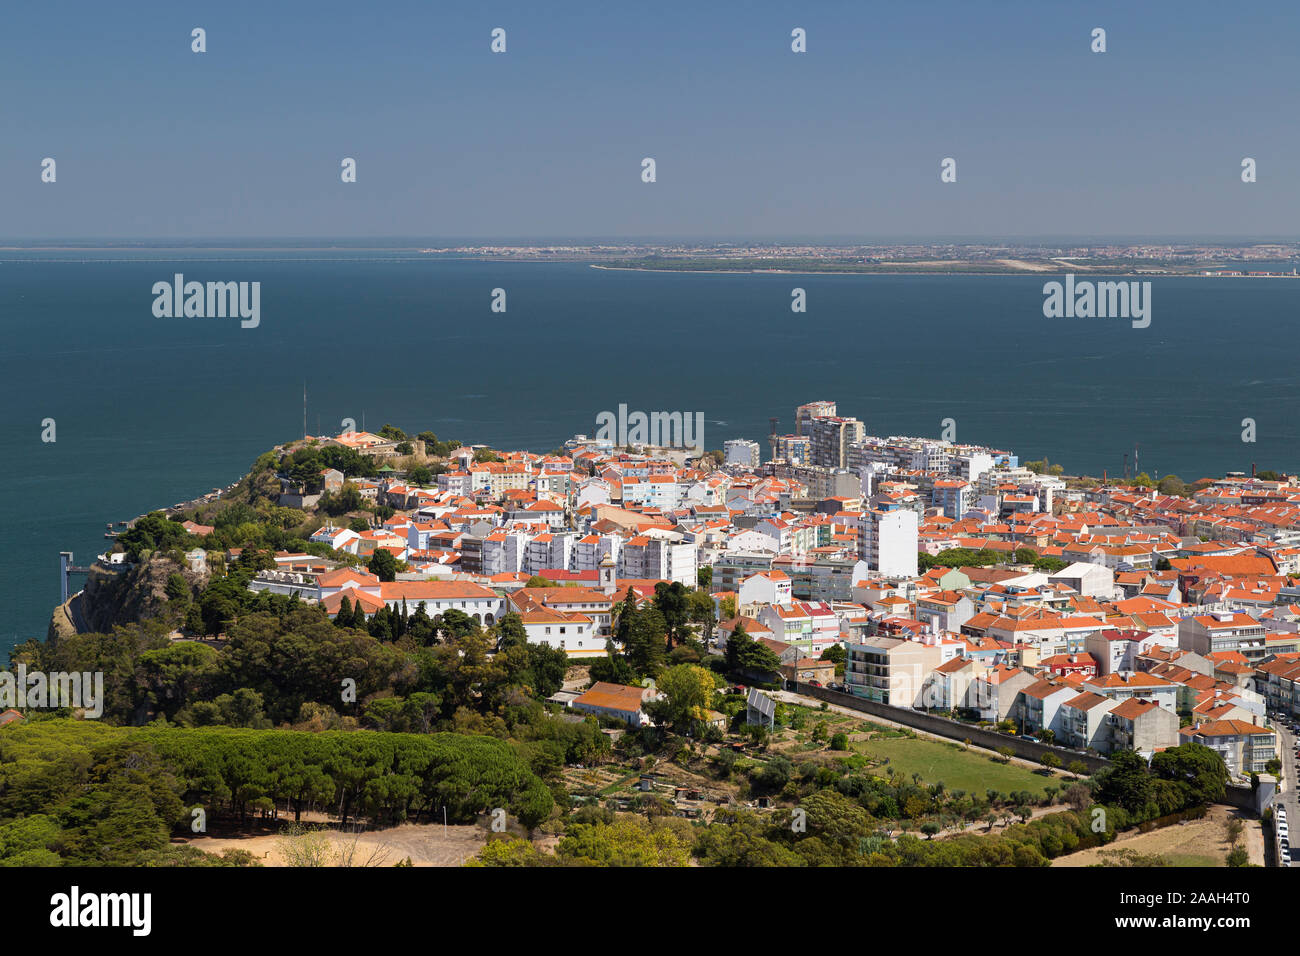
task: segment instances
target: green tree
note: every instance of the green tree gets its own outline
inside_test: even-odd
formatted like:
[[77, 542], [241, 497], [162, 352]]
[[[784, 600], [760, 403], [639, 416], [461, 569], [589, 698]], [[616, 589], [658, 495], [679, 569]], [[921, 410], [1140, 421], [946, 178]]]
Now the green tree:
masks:
[[780, 661], [776, 654], [749, 636], [742, 624], [738, 624], [727, 642], [725, 659], [729, 670], [756, 673], [774, 673], [780, 668]]
[[839, 664], [845, 663], [847, 659], [847, 652], [844, 645], [837, 643], [823, 650], [819, 659], [825, 661], [830, 661]]
[[1102, 803], [1116, 805], [1133, 814], [1145, 812], [1152, 796], [1152, 784], [1147, 765], [1141, 756], [1131, 750], [1120, 750], [1111, 755], [1109, 765], [1095, 775], [1097, 800]]
[[526, 646], [528, 642], [526, 632], [519, 613], [511, 612], [502, 617], [495, 626], [498, 638], [498, 650], [505, 650], [511, 647]]
[[374, 574], [383, 582], [390, 582], [395, 581], [397, 572], [402, 566], [391, 552], [382, 548], [375, 550], [367, 566], [369, 571]]
[[716, 617], [713, 600], [705, 591], [698, 590], [687, 593], [688, 620], [693, 624], [698, 625], [701, 636], [706, 643], [712, 640], [716, 624]]
[[709, 708], [715, 688], [714, 675], [709, 671], [694, 665], [684, 664], [663, 669], [657, 681], [657, 687], [667, 698], [661, 709], [664, 716], [674, 729], [685, 730], [695, 727], [706, 718], [705, 711]]
[[353, 618], [353, 613], [352, 604], [346, 593], [341, 599], [338, 611], [335, 617], [334, 623], [336, 627], [343, 628], [352, 626]]
[[1157, 753], [1153, 756], [1150, 769], [1156, 778], [1173, 782], [1181, 788], [1189, 805], [1197, 805], [1219, 801], [1223, 798], [1229, 778], [1228, 771], [1221, 757], [1209, 748], [1195, 743], [1185, 743]]
[[666, 627], [666, 648], [670, 650], [675, 642], [680, 639], [689, 615], [689, 609], [687, 600], [688, 590], [679, 582], [658, 582], [655, 586], [654, 606], [663, 617]]
[[572, 826], [556, 847], [556, 857], [568, 864], [594, 866], [635, 867], [681, 867], [689, 865], [689, 850], [671, 829], [634, 818], [607, 824], [577, 824]]

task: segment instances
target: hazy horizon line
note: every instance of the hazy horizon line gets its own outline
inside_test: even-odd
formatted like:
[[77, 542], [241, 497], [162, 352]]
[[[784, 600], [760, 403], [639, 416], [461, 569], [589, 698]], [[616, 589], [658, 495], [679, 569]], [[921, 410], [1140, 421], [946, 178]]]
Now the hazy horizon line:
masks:
[[192, 237], [124, 236], [0, 237], [0, 247], [72, 248], [79, 244], [102, 245], [113, 244], [136, 245], [155, 243], [162, 247], [182, 245], [212, 247], [218, 244], [297, 243], [312, 245], [368, 243], [426, 245], [543, 245], [566, 244], [583, 245], [617, 243], [653, 245], [660, 244], [712, 245], [723, 244], [771, 245], [803, 244], [824, 246], [894, 244], [959, 245], [1044, 244], [1219, 244], [1224, 245], [1300, 243], [1300, 235], [1257, 235], [1061, 234], [1051, 235], [1039, 234], [982, 236], [960, 235], [839, 235], [731, 236], [609, 235], [592, 234], [586, 235], [425, 235], [345, 235], [331, 236], [257, 235]]

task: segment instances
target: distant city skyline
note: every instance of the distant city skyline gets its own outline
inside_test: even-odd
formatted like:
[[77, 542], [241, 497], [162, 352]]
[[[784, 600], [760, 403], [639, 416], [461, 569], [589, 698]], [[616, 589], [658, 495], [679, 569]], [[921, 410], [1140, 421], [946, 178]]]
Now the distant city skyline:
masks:
[[[515, 2], [452, 10], [404, 0], [373, 8], [344, 2], [260, 4], [236, 1], [215, 6], [144, 2], [124, 11], [86, 2], [7, 10], [0, 36], [0, 82], [11, 94], [0, 107], [6, 137], [0, 164], [3, 239], [393, 238], [536, 241], [631, 237], [654, 241], [920, 241], [1054, 238], [1270, 239], [1293, 236], [1300, 216], [1300, 132], [1287, 120], [1300, 9], [1280, 2], [1243, 5], [1225, 19], [1218, 4], [1031, 3], [1014, 0], [985, 7], [950, 0], [905, 8], [826, 3], [810, 9], [764, 1], [723, 10], [673, 1], [623, 10], [585, 3], [556, 11]], [[1239, 164], [1249, 156], [1258, 166], [1257, 182], [1242, 183]], [[940, 182], [940, 161], [957, 160], [957, 182]], [[491, 53], [491, 30], [507, 30], [507, 52]], [[793, 28], [807, 30], [807, 53], [791, 52]], [[190, 52], [194, 27], [206, 30], [207, 53]], [[1091, 31], [1107, 30], [1107, 52], [1091, 52]], [[341, 182], [340, 163], [357, 161], [357, 183]], [[656, 159], [656, 182], [640, 181], [644, 157]], [[46, 156], [58, 162], [55, 183], [40, 181]]]

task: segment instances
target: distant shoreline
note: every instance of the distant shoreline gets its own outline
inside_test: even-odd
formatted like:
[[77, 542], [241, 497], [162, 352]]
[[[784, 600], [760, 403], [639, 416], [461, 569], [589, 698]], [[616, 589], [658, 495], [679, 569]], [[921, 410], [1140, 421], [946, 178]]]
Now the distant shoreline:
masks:
[[[1070, 268], [1057, 271], [1032, 271], [1028, 270], [991, 272], [930, 269], [865, 271], [823, 270], [814, 271], [774, 269], [677, 269], [630, 266], [616, 266], [591, 263], [590, 268], [612, 271], [627, 271], [651, 273], [731, 275], [856, 276], [939, 276], [1022, 277], [1053, 276], [1074, 271]], [[1107, 271], [1085, 267], [1084, 271], [1091, 275], [1157, 278], [1252, 279], [1295, 279], [1299, 276], [1288, 274], [1253, 275], [1206, 275], [1194, 272], [1177, 272], [1163, 273]]]

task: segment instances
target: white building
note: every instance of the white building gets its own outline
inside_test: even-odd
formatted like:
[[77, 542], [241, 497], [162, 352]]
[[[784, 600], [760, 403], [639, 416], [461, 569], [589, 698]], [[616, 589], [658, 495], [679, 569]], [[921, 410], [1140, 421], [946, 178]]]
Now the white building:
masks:
[[742, 607], [752, 604], [779, 605], [789, 605], [792, 601], [792, 583], [790, 577], [780, 569], [756, 573], [741, 582], [737, 596], [737, 606]]
[[1064, 584], [1072, 588], [1082, 596], [1097, 598], [1104, 601], [1112, 600], [1115, 596], [1114, 573], [1112, 569], [1103, 565], [1083, 562], [1074, 562], [1058, 572], [1051, 574], [1049, 580], [1053, 583]]
[[623, 578], [677, 581], [688, 587], [695, 587], [697, 583], [697, 550], [694, 544], [682, 542], [680, 533], [652, 530], [630, 538], [623, 547], [618, 567], [618, 577]]
[[865, 515], [859, 533], [859, 553], [872, 569], [887, 578], [912, 578], [918, 575], [918, 515], [909, 509], [897, 509], [890, 511], [872, 510]]
[[756, 468], [760, 463], [760, 447], [758, 443], [750, 440], [734, 439], [724, 442], [724, 464], [737, 466], [745, 468]]

